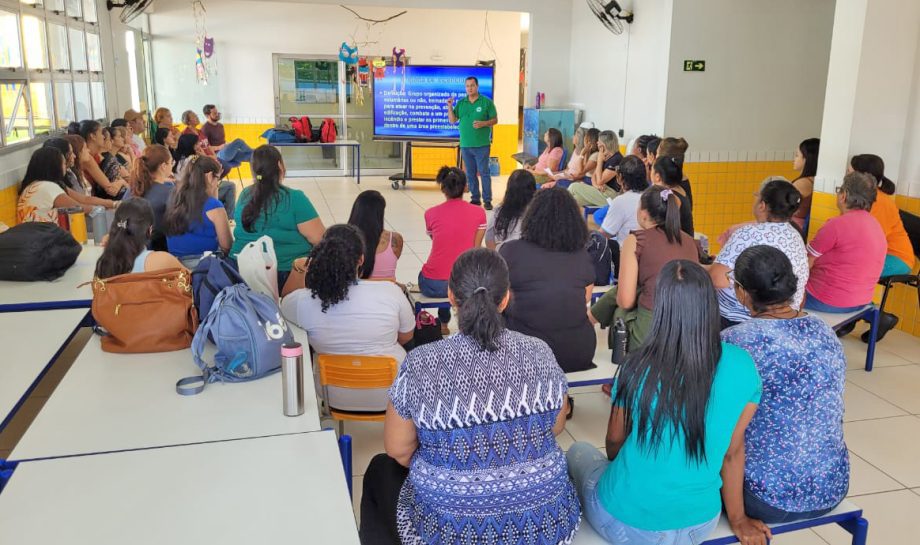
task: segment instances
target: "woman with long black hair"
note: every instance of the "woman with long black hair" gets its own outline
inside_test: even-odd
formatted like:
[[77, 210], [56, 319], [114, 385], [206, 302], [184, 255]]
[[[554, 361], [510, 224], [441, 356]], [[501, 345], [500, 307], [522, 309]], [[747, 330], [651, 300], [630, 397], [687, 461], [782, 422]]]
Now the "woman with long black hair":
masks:
[[570, 543], [577, 529], [581, 510], [573, 486], [567, 475], [565, 457], [555, 438], [564, 429], [567, 409], [567, 382], [549, 347], [539, 339], [505, 329], [501, 313], [509, 301], [509, 276], [506, 264], [495, 251], [479, 248], [464, 252], [450, 270], [449, 293], [458, 315], [459, 333], [444, 340], [417, 347], [408, 356], [392, 386], [384, 428], [385, 453], [373, 458], [364, 476], [360, 534], [363, 545], [444, 543], [544, 545]]
[[236, 258], [245, 245], [265, 235], [272, 239], [278, 263], [278, 285], [283, 286], [291, 270], [294, 259], [307, 255], [322, 238], [325, 228], [313, 205], [302, 191], [283, 186], [285, 168], [280, 152], [274, 146], [264, 145], [253, 151], [251, 165], [254, 181], [245, 188], [237, 201], [235, 212], [234, 242], [230, 255]]
[[518, 169], [509, 176], [505, 193], [502, 204], [496, 208], [488, 220], [485, 236], [485, 241], [487, 248], [495, 250], [505, 242], [519, 239], [521, 235], [521, 226], [524, 212], [536, 193], [535, 177], [527, 170]]
[[42, 147], [33, 152], [19, 190], [19, 198], [17, 204], [17, 221], [22, 222], [34, 221], [39, 222], [56, 222], [59, 208], [79, 207], [88, 213], [97, 205], [112, 209], [115, 205], [111, 200], [99, 199], [83, 195], [65, 186], [66, 159], [57, 149], [50, 147]]
[[389, 231], [384, 228], [384, 215], [386, 204], [385, 198], [377, 190], [368, 190], [360, 193], [353, 204], [349, 219], [348, 224], [356, 226], [363, 235], [366, 246], [364, 254], [364, 261], [360, 274], [361, 279], [372, 279], [379, 280], [384, 279], [395, 280], [397, 262], [403, 251], [403, 237], [395, 231]]
[[220, 251], [228, 252], [232, 244], [232, 235], [227, 214], [217, 195], [221, 167], [216, 160], [201, 156], [195, 156], [180, 173], [178, 182], [170, 197], [164, 220], [164, 231], [166, 235], [169, 252], [178, 257], [192, 270], [204, 253]]
[[672, 156], [660, 155], [652, 167], [651, 176], [651, 182], [655, 185], [661, 186], [672, 190], [679, 201], [680, 207], [681, 229], [693, 238], [695, 232], [692, 211], [692, 199], [682, 184], [683, 180], [683, 174], [682, 159], [678, 159]]
[[[612, 543], [702, 543], [717, 524], [722, 510], [720, 487], [726, 506], [739, 506], [744, 472], [744, 434], [761, 398], [761, 381], [751, 357], [743, 349], [720, 342], [718, 305], [709, 275], [699, 264], [686, 260], [674, 260], [665, 265], [658, 276], [652, 325], [646, 340], [618, 369], [613, 386], [612, 406], [607, 429], [605, 458], [592, 444], [576, 442], [567, 453], [569, 470], [582, 501], [586, 519], [603, 538]], [[769, 530], [762, 522], [746, 518], [742, 508], [740, 516], [729, 522], [746, 545], [765, 545]]]
[[154, 212], [149, 203], [144, 198], [130, 198], [123, 201], [116, 210], [105, 248], [97, 263], [95, 274], [96, 278], [107, 278], [121, 274], [146, 272], [183, 266], [178, 259], [166, 252], [147, 250], [153, 230]]
[[[365, 253], [364, 239], [356, 226], [339, 224], [332, 226], [326, 231], [322, 240], [312, 249], [304, 279], [295, 273], [290, 276], [288, 287], [297, 281], [300, 287], [283, 297], [281, 310], [286, 319], [307, 331], [311, 345], [318, 354], [356, 354], [394, 357], [399, 364], [406, 358], [406, 351], [402, 346], [412, 340], [416, 323], [412, 307], [400, 287], [394, 283], [359, 279]], [[353, 390], [332, 388], [326, 401], [334, 409], [350, 411], [382, 411], [387, 407], [387, 390]]]
[[800, 174], [792, 183], [802, 196], [801, 204], [792, 218], [792, 222], [803, 232], [810, 214], [815, 178], [817, 170], [820, 142], [819, 138], [808, 138], [800, 143], [794, 153], [793, 166]]
[[85, 120], [78, 123], [74, 122], [68, 126], [68, 133], [81, 136], [84, 140], [89, 153], [84, 157], [77, 156], [84, 175], [93, 187], [93, 195], [100, 198], [113, 199], [120, 199], [124, 197], [128, 187], [128, 182], [122, 178], [117, 178], [113, 181], [108, 178], [101, 168], [102, 159], [105, 143], [102, 124], [94, 120]]

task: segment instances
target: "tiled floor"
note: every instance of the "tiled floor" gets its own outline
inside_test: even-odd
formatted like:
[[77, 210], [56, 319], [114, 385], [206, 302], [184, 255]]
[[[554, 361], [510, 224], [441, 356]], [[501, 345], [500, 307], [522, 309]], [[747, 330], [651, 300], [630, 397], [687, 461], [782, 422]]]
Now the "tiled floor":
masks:
[[[911, 545], [920, 543], [915, 524], [920, 518], [920, 339], [894, 330], [878, 346], [874, 372], [864, 372], [865, 346], [859, 339], [860, 328], [855, 332], [844, 340], [848, 361], [846, 392], [845, 437], [851, 453], [851, 499], [863, 508], [870, 523], [869, 540], [870, 545]], [[401, 232], [408, 244], [396, 270], [400, 282], [414, 281], [431, 245], [425, 233], [423, 215], [425, 209], [444, 200], [432, 182], [410, 182], [408, 190], [393, 191], [385, 178], [366, 177], [359, 187], [350, 179], [321, 178], [291, 180], [289, 184], [307, 192], [326, 226], [347, 220], [354, 197], [362, 190], [377, 189], [387, 198], [386, 220], [389, 228]], [[564, 450], [577, 440], [602, 446], [610, 402], [596, 387], [575, 390], [576, 412], [558, 441]], [[354, 507], [358, 517], [364, 471], [371, 457], [383, 450], [382, 423], [346, 423], [346, 430], [354, 439]], [[842, 545], [850, 543], [848, 535], [835, 527], [825, 527], [815, 531], [805, 531], [779, 536], [772, 542], [777, 545]], [[28, 411], [35, 413], [53, 389], [52, 385], [42, 385]], [[0, 436], [0, 459], [10, 447], [11, 438]], [[27, 413], [17, 420], [18, 429], [24, 430], [32, 419]], [[504, 177], [496, 180], [496, 203], [504, 191]], [[62, 377], [63, 370], [54, 369], [52, 376]]]

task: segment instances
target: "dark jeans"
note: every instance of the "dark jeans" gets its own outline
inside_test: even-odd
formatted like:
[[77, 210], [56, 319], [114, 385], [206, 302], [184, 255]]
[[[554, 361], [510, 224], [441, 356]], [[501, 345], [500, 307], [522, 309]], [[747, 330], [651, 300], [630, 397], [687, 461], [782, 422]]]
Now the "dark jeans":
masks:
[[409, 473], [409, 469], [403, 466], [385, 454], [378, 454], [371, 461], [364, 475], [359, 534], [362, 545], [400, 545], [400, 539], [398, 535], [396, 520], [396, 506], [401, 488]]
[[461, 154], [468, 185], [471, 195], [472, 201], [480, 201], [480, 193], [479, 178], [481, 178], [482, 186], [482, 199], [486, 202], [492, 202], [491, 178], [489, 164], [490, 146], [483, 146], [481, 147], [461, 147]]
[[[427, 297], [442, 298], [447, 298], [448, 280], [443, 280], [429, 279], [419, 272], [418, 282], [421, 293]], [[449, 308], [438, 308], [438, 316], [441, 322], [446, 325], [450, 321], [451, 313]]]
[[743, 498], [745, 510], [748, 517], [760, 520], [768, 524], [775, 524], [807, 519], [814, 518], [825, 514], [833, 510], [836, 506], [830, 508], [807, 512], [795, 513], [784, 511], [769, 505], [753, 494], [745, 487], [743, 491]]

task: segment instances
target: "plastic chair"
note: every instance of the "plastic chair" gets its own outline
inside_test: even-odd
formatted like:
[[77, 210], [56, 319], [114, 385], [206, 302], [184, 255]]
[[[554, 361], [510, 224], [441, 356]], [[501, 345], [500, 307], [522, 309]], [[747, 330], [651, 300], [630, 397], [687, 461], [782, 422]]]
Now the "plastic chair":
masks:
[[557, 171], [565, 170], [566, 166], [567, 166], [568, 152], [565, 146], [562, 146], [562, 155], [558, 166]]
[[[879, 313], [884, 313], [884, 310], [890, 290], [894, 284], [904, 284], [916, 288], [918, 300], [918, 305], [920, 305], [920, 274], [905, 274], [901, 275], [894, 275], [880, 278], [878, 283], [884, 286], [884, 290], [879, 308]], [[904, 211], [899, 211], [900, 216], [911, 243], [915, 256], [920, 256], [920, 217]], [[864, 341], [868, 343], [868, 335], [864, 334]]]
[[372, 421], [383, 422], [386, 411], [359, 412], [336, 409], [329, 404], [329, 386], [352, 389], [372, 389], [389, 388], [396, 378], [398, 367], [396, 359], [392, 357], [357, 355], [334, 355], [322, 354], [317, 357], [320, 384], [329, 414], [338, 424], [338, 432], [340, 436], [344, 435], [344, 424], [345, 420], [358, 421]]

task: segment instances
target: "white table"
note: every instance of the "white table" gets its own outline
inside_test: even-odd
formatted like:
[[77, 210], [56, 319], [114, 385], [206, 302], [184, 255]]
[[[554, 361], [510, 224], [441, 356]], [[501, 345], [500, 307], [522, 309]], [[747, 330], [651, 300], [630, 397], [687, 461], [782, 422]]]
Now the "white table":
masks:
[[74, 265], [70, 267], [62, 277], [52, 282], [41, 281], [29, 282], [0, 281], [0, 312], [77, 308], [90, 308], [92, 297], [92, 287], [88, 284], [82, 287], [77, 287], [82, 283], [92, 281], [97, 261], [103, 250], [102, 246], [94, 246], [91, 242], [84, 245], [80, 255]]
[[301, 434], [21, 463], [0, 497], [0, 544], [122, 545], [203, 544], [240, 545], [300, 543], [358, 545], [359, 541], [334, 432], [318, 432]]
[[[156, 354], [114, 354], [101, 351], [100, 338], [93, 336], [11, 454], [12, 461], [138, 449], [316, 431], [321, 428], [310, 359], [305, 355], [305, 413], [298, 417], [285, 417], [282, 411], [282, 388], [280, 372], [251, 382], [209, 384], [200, 395], [182, 396], [176, 393], [175, 384], [179, 379], [201, 373], [193, 361], [190, 349]], [[291, 325], [296, 340], [308, 347], [306, 332]], [[202, 459], [201, 471], [208, 465]]]
[[0, 331], [4, 331], [3, 354], [0, 358], [0, 431], [4, 428], [20, 403], [34, 387], [67, 342], [71, 339], [89, 312], [85, 309], [70, 309], [64, 310], [37, 311], [14, 313], [0, 313]]

